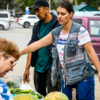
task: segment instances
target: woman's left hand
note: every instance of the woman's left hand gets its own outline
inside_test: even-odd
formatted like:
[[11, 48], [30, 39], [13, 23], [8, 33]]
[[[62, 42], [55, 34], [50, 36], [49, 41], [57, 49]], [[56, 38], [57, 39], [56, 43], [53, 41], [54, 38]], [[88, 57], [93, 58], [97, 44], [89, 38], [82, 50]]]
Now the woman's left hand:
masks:
[[100, 72], [98, 72], [98, 73], [99, 83], [100, 81]]

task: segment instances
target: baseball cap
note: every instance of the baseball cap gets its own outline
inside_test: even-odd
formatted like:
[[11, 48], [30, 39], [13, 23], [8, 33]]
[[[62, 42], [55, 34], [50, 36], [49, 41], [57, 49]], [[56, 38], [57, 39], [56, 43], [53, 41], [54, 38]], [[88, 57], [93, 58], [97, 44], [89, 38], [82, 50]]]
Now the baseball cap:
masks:
[[34, 9], [36, 9], [40, 7], [40, 6], [49, 7], [49, 5], [47, 1], [48, 0], [37, 0], [35, 1], [33, 6], [29, 7], [29, 10]]

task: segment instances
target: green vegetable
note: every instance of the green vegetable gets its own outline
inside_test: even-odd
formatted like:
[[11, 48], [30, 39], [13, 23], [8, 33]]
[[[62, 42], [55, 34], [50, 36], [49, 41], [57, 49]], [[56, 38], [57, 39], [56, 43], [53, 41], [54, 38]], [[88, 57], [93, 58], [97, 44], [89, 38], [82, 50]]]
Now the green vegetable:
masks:
[[23, 94], [27, 94], [32, 95], [40, 99], [42, 98], [42, 95], [35, 93], [29, 89], [22, 90], [18, 88], [15, 88], [11, 87], [10, 90], [11, 93], [16, 95]]
[[9, 82], [5, 83], [7, 84], [9, 88], [13, 86], [14, 84], [14, 82], [7, 81]]
[[17, 92], [21, 91], [21, 89], [17, 88], [15, 88], [11, 87], [10, 90], [11, 93], [14, 94]]
[[32, 91], [31, 90], [28, 94], [34, 95], [36, 94]]
[[20, 94], [16, 96], [14, 96], [14, 100], [39, 100], [39, 99], [32, 95], [28, 94]]
[[40, 100], [42, 97], [42, 95], [38, 94], [36, 94]]
[[14, 88], [18, 88], [19, 86], [19, 84], [14, 82], [9, 81], [6, 83], [9, 88], [14, 87]]
[[28, 89], [24, 89], [26, 90], [21, 90], [20, 93], [28, 93], [32, 90]]

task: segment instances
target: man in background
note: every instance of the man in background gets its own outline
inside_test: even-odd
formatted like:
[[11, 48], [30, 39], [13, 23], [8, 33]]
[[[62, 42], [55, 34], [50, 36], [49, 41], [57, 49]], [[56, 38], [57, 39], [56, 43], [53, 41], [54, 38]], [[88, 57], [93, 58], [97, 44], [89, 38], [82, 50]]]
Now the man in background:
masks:
[[[44, 96], [48, 93], [54, 91], [61, 91], [61, 81], [60, 81], [56, 84], [57, 85], [53, 87], [51, 83], [51, 71], [52, 63], [52, 59], [50, 51], [51, 51], [52, 45], [51, 45], [47, 47], [44, 47], [35, 52], [31, 53], [28, 54], [27, 59], [26, 67], [23, 77], [24, 75], [24, 80], [23, 78], [24, 83], [27, 82], [29, 82], [29, 74], [30, 74], [29, 70], [30, 66], [34, 66], [34, 82], [36, 91], [43, 95]], [[44, 37], [54, 28], [58, 27], [59, 25], [58, 20], [57, 22], [57, 17], [49, 12], [49, 5], [47, 1], [45, 0], [36, 0], [34, 4], [34, 5], [29, 8], [30, 10], [33, 9], [34, 9], [35, 13], [40, 20], [36, 23], [35, 24], [33, 28], [33, 31], [31, 39], [29, 43], [30, 44]]]

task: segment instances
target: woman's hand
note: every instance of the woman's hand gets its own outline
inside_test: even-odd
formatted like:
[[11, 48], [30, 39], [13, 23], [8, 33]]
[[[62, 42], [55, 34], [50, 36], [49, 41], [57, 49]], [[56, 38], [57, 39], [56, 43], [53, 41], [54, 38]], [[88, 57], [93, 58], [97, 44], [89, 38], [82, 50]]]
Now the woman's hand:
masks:
[[98, 72], [98, 73], [99, 83], [100, 81], [100, 72]]
[[61, 64], [59, 60], [58, 67], [59, 69], [61, 66]]

